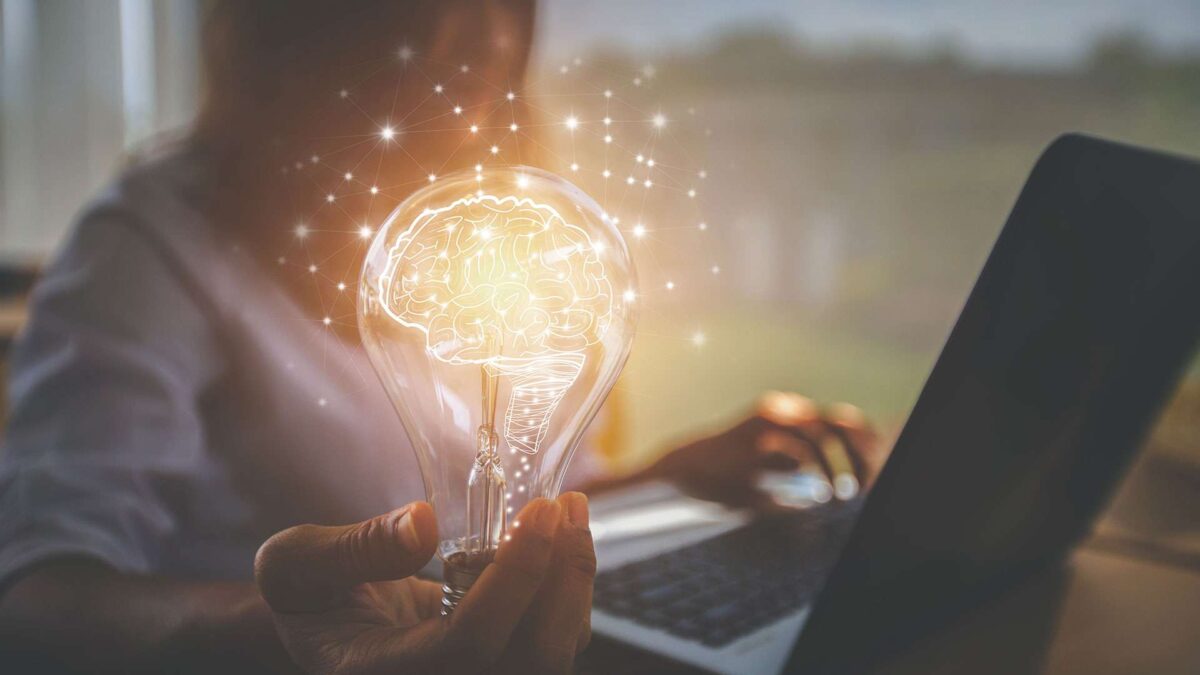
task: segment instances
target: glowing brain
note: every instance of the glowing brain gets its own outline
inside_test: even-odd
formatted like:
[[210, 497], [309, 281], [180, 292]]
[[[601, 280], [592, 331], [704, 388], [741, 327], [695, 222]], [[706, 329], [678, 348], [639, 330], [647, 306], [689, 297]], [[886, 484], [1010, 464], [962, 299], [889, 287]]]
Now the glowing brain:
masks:
[[504, 432], [511, 445], [527, 453], [536, 452], [550, 414], [583, 366], [583, 350], [600, 340], [612, 320], [613, 296], [598, 249], [582, 229], [567, 222], [554, 208], [525, 197], [483, 195], [462, 198], [444, 207], [424, 210], [392, 247], [379, 290], [385, 311], [399, 323], [424, 331], [428, 350], [438, 359], [451, 364], [483, 364], [511, 378], [513, 389]]

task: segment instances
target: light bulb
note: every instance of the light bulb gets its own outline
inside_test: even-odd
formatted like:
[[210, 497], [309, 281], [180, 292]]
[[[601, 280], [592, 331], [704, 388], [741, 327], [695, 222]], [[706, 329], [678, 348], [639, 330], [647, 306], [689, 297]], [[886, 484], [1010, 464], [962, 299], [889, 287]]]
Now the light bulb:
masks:
[[441, 178], [413, 194], [391, 213], [375, 235], [362, 269], [358, 310], [360, 333], [372, 362], [403, 423], [419, 461], [427, 496], [436, 511], [441, 541], [438, 549], [445, 571], [443, 611], [449, 613], [490, 560], [523, 506], [535, 497], [556, 497], [575, 448], [616, 380], [628, 356], [636, 322], [636, 278], [629, 251], [617, 228], [589, 196], [562, 178], [527, 166], [458, 173]]

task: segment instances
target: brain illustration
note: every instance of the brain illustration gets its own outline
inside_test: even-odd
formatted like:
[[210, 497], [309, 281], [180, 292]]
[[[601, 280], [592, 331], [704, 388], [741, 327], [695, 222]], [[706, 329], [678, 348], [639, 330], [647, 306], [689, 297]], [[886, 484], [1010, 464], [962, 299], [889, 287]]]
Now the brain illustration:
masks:
[[482, 195], [460, 199], [444, 207], [425, 210], [393, 246], [379, 292], [386, 311], [397, 321], [425, 332], [428, 347], [437, 358], [452, 363], [481, 363], [579, 352], [600, 339], [611, 320], [613, 294], [596, 248], [582, 229], [566, 222], [554, 208], [523, 197]]

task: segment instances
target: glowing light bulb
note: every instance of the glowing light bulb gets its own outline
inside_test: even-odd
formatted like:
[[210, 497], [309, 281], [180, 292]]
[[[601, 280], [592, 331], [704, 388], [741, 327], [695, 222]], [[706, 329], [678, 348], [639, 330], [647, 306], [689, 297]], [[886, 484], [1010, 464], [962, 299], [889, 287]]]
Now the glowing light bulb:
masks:
[[437, 513], [446, 583], [443, 611], [449, 614], [492, 556], [511, 524], [506, 519], [534, 498], [556, 496], [576, 445], [613, 385], [628, 356], [634, 331], [636, 276], [625, 240], [592, 199], [562, 178], [534, 168], [513, 166], [481, 174], [470, 170], [441, 177], [409, 197], [380, 226], [367, 254], [359, 284], [358, 323], [369, 356], [405, 427], [419, 461], [427, 495]]

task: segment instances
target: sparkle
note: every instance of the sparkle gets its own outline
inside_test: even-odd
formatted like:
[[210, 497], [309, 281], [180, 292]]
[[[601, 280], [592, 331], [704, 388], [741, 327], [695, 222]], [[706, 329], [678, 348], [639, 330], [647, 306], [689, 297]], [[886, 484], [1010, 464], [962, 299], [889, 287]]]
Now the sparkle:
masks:
[[434, 87], [434, 92], [440, 94], [444, 92], [444, 87], [440, 84], [436, 84]]
[[636, 179], [632, 176], [627, 176], [626, 181], [627, 185], [633, 185], [636, 181]]
[[659, 113], [654, 116], [652, 120], [653, 125], [657, 128], [661, 129], [666, 126], [667, 120], [663, 114]]
[[336, 199], [335, 195], [331, 193], [327, 194], [325, 199], [327, 203], [333, 203]]
[[400, 48], [398, 52], [399, 58], [403, 61], [408, 61], [412, 59], [414, 52], [412, 48], [406, 45]]
[[308, 271], [311, 273], [316, 273], [318, 269], [316, 265], [311, 263], [308, 267]]
[[651, 180], [647, 179], [643, 182], [644, 187], [646, 188], [650, 188], [653, 184]]
[[510, 91], [506, 94], [507, 101], [511, 101], [515, 100], [516, 96], [514, 92]]
[[495, 155], [499, 153], [499, 147], [494, 145], [490, 147], [490, 150], [491, 154]]
[[613, 142], [613, 138], [611, 134], [606, 134], [604, 138], [604, 143], [609, 144]]
[[636, 155], [635, 160], [638, 163], [642, 163], [646, 160], [645, 159], [644, 155], [640, 154]]
[[636, 294], [634, 290], [628, 288], [622, 295], [623, 300], [626, 302], [633, 302], [636, 298]]
[[483, 168], [482, 164], [475, 164], [474, 169], [477, 173], [482, 172]]
[[711, 273], [715, 275], [720, 274], [721, 269], [719, 266], [715, 265], [710, 268]]
[[377, 195], [380, 191], [378, 187], [376, 186], [371, 186], [370, 190], [369, 190], [372, 195]]
[[509, 127], [510, 131], [515, 132], [517, 131], [519, 127], [516, 122], [512, 122]]
[[704, 231], [708, 229], [708, 224], [705, 222], [700, 222], [697, 226], [699, 230]]
[[636, 238], [642, 239], [646, 234], [647, 231], [643, 224], [638, 223], [633, 229], [632, 232]]
[[343, 282], [339, 282], [337, 285], [337, 289], [340, 291], [344, 291], [346, 288], [346, 284]]
[[646, 163], [648, 167], [654, 167], [656, 163], [654, 159], [653, 158], [649, 158]]
[[303, 239], [307, 237], [310, 231], [307, 225], [302, 223], [297, 225], [294, 229], [294, 233], [297, 238]]
[[325, 407], [327, 404], [327, 399], [323, 398], [319, 398], [317, 402], [320, 407]]
[[694, 198], [697, 194], [695, 189], [689, 189], [686, 195], [690, 198]]
[[708, 174], [706, 170], [700, 170], [697, 174], [699, 178], [704, 179], [706, 178]]
[[388, 141], [392, 140], [395, 135], [395, 130], [391, 125], [385, 126], [381, 129], [380, 134], [383, 140]]
[[606, 169], [602, 171], [602, 175], [604, 178], [608, 178], [612, 175], [610, 170]]
[[667, 290], [674, 290], [675, 286], [674, 282], [673, 281], [670, 281], [666, 282], [665, 286]]
[[310, 163], [315, 164], [319, 163], [320, 159], [321, 158], [317, 155], [312, 155], [310, 158]]
[[454, 106], [453, 110], [456, 115], [461, 115], [463, 110], [462, 106], [458, 105]]
[[479, 128], [478, 125], [472, 124], [470, 127], [470, 132], [473, 134], [478, 133]]
[[465, 73], [469, 72], [469, 66], [466, 64], [464, 64], [460, 66], [460, 72]]
[[580, 167], [578, 163], [572, 163], [569, 168], [573, 171], [578, 171]]
[[344, 180], [349, 181], [353, 179], [353, 174], [350, 172], [346, 172], [344, 175]]
[[603, 119], [603, 123], [605, 126], [609, 126], [613, 123], [611, 117], [604, 117]]
[[572, 116], [567, 117], [564, 123], [568, 129], [573, 131], [578, 128], [579, 124], [578, 118], [572, 115]]
[[359, 237], [363, 239], [368, 239], [372, 234], [372, 229], [368, 226], [364, 225], [359, 228], [358, 233]]
[[603, 93], [605, 98], [612, 98], [613, 94], [612, 90], [605, 90]]
[[430, 183], [435, 182], [437, 179], [437, 175], [432, 173], [428, 175], [428, 180]]
[[332, 320], [330, 316], [326, 316], [322, 319], [322, 323], [327, 326], [329, 326], [332, 324]]
[[517, 177], [517, 183], [518, 187], [525, 188], [529, 187], [530, 181], [527, 175], [522, 174]]
[[706, 336], [703, 332], [697, 331], [691, 335], [690, 341], [693, 345], [698, 348], [703, 346], [708, 341]]
[[339, 92], [339, 97], [343, 99], [347, 99], [349, 95], [349, 91], [345, 89], [341, 89]]

